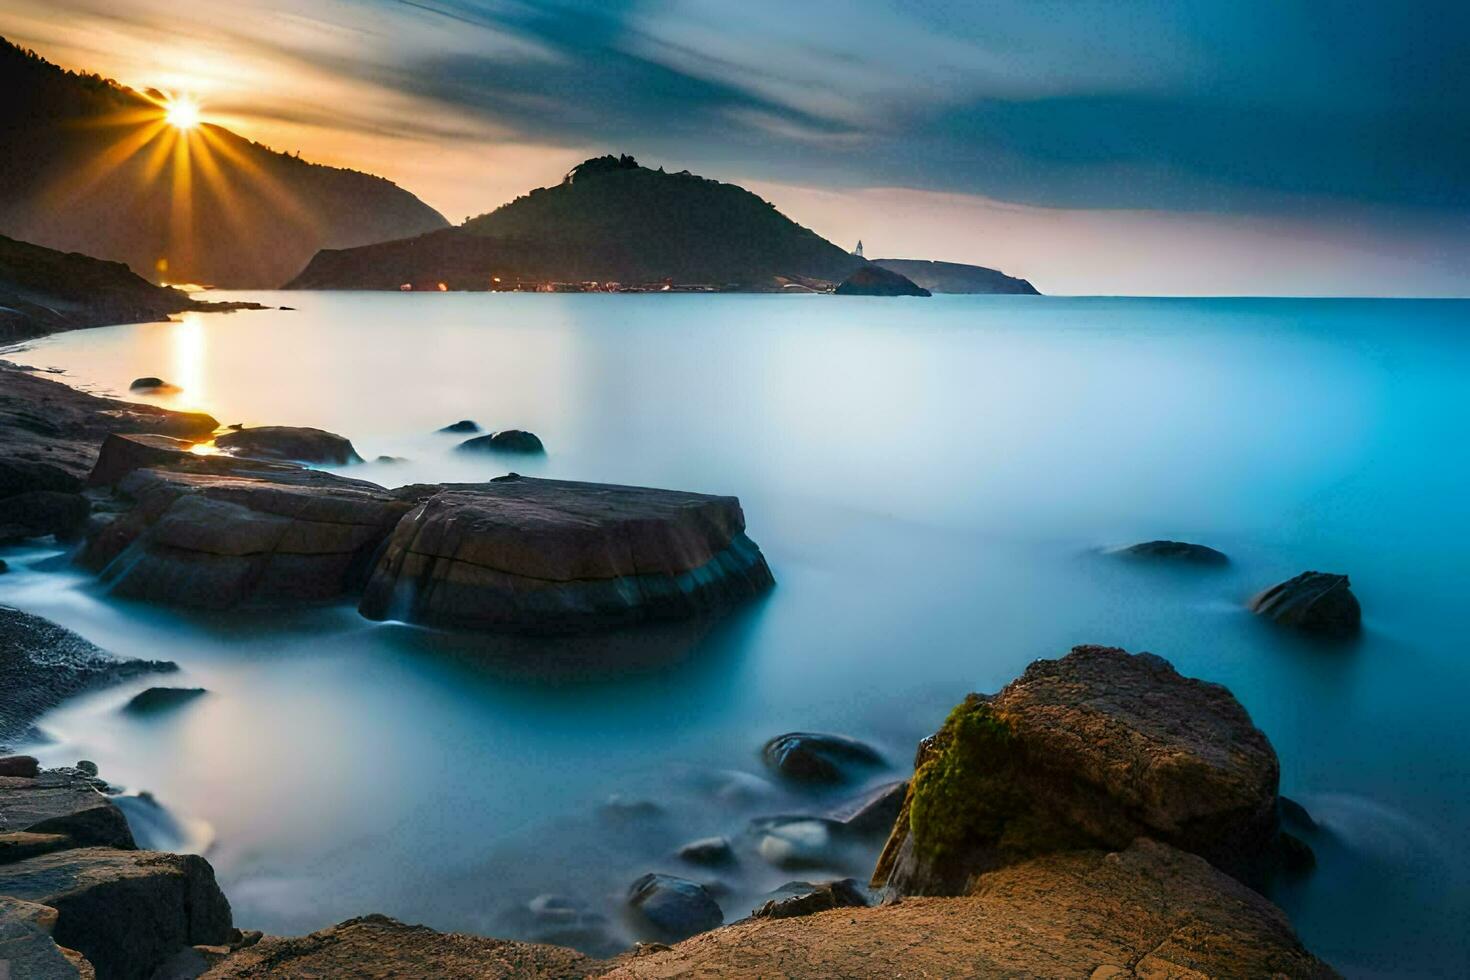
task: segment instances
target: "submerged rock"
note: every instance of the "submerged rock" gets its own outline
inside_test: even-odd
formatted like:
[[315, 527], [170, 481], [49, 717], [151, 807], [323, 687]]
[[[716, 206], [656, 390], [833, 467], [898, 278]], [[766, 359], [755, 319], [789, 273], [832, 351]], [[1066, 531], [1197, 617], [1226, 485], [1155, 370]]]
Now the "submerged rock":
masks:
[[718, 928], [723, 922], [723, 914], [714, 899], [701, 884], [670, 875], [650, 873], [641, 877], [629, 887], [627, 902], [638, 923], [649, 936], [661, 942], [677, 942], [695, 934]]
[[489, 451], [524, 454], [544, 454], [545, 450], [540, 438], [526, 430], [501, 430], [493, 434], [473, 438], [460, 443], [456, 448], [461, 451]]
[[150, 687], [134, 696], [125, 706], [123, 710], [134, 713], [148, 713], [175, 708], [207, 693], [203, 688]]
[[123, 659], [114, 657], [73, 632], [32, 614], [0, 605], [0, 705], [0, 748], [33, 735], [32, 721], [67, 698], [84, 691], [148, 673], [177, 670], [172, 662]]
[[440, 433], [459, 434], [476, 433], [481, 431], [481, 427], [474, 420], [464, 419], [445, 426], [437, 430]]
[[861, 267], [833, 290], [838, 295], [869, 296], [912, 296], [929, 297], [932, 292], [919, 286], [905, 276], [877, 265], [869, 263]]
[[396, 619], [433, 626], [518, 632], [579, 632], [716, 613], [770, 588], [774, 580], [758, 548], [744, 533], [744, 518], [737, 499], [673, 491], [511, 476], [483, 484], [451, 486], [428, 498], [397, 524], [370, 577], [359, 608], [370, 619]]
[[183, 390], [181, 388], [157, 377], [148, 376], [135, 379], [130, 385], [130, 391], [150, 393], [176, 393]]
[[262, 426], [226, 432], [215, 439], [216, 446], [240, 456], [259, 459], [288, 461], [315, 464], [342, 465], [363, 461], [349, 440], [339, 435], [316, 428], [284, 426]]
[[400, 518], [412, 508], [417, 487], [398, 494], [372, 484], [286, 464], [213, 457], [189, 457], [167, 467], [134, 469], [119, 480], [114, 493], [134, 506], [126, 514], [90, 532], [78, 562], [101, 576], [118, 596], [221, 610], [241, 606], [281, 607], [333, 600], [357, 591], [379, 546]]
[[690, 863], [708, 866], [721, 866], [733, 863], [735, 856], [729, 840], [724, 837], [711, 837], [690, 842], [679, 849], [677, 856]]
[[751, 917], [773, 919], [798, 917], [838, 908], [856, 908], [868, 906], [869, 902], [864, 888], [855, 879], [847, 878], [815, 885], [808, 891], [785, 899], [771, 899], [752, 911]]
[[1294, 980], [1324, 980], [1338, 975], [1304, 948], [1281, 909], [1195, 856], [1147, 839], [1140, 839], [1119, 852], [1091, 850], [1040, 857], [986, 874], [978, 888], [962, 897], [917, 899], [796, 919], [753, 917], [666, 950], [622, 960], [604, 976], [611, 980], [686, 977], [1022, 977], [1121, 980], [1139, 978], [1273, 977]]
[[1224, 553], [1206, 546], [1192, 543], [1168, 540], [1156, 540], [1137, 544], [1120, 549], [1117, 553], [1125, 557], [1168, 560], [1201, 565], [1223, 566], [1229, 564], [1229, 559]]
[[1268, 589], [1252, 598], [1249, 605], [1252, 611], [1279, 624], [1309, 632], [1332, 636], [1347, 636], [1358, 632], [1361, 627], [1361, 609], [1356, 596], [1351, 592], [1348, 575], [1308, 571]]
[[979, 875], [1038, 854], [1086, 848], [1122, 848], [1137, 837], [1151, 837], [1200, 855], [1241, 880], [1258, 883], [1279, 864], [1278, 761], [1269, 743], [1226, 687], [1182, 677], [1162, 657], [1084, 645], [1058, 660], [1038, 660], [996, 696], [972, 695], [952, 711], [942, 730], [921, 745], [906, 801], [873, 875], [873, 885], [911, 896], [964, 894]]
[[769, 767], [784, 777], [799, 782], [833, 784], [851, 781], [861, 772], [883, 764], [884, 760], [878, 752], [860, 741], [840, 735], [802, 732], [792, 732], [775, 737], [766, 743], [762, 751], [763, 759]]
[[840, 864], [839, 845], [846, 829], [839, 822], [822, 818], [802, 816], [763, 817], [752, 821], [750, 827], [757, 853], [772, 866], [787, 869], [830, 867]]
[[195, 944], [227, 944], [231, 935], [231, 911], [208, 863], [197, 856], [93, 847], [52, 852], [0, 867], [0, 894], [52, 907], [58, 913], [52, 935], [59, 945], [78, 951], [94, 965], [100, 977], [145, 978], [179, 949]]

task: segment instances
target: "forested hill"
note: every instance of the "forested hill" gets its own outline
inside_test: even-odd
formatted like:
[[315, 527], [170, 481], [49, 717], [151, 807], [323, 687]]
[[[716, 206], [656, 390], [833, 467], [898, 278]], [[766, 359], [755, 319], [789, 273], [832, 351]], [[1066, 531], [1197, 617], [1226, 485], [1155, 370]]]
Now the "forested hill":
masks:
[[719, 288], [778, 289], [789, 283], [828, 284], [840, 282], [865, 262], [782, 215], [773, 205], [741, 187], [685, 173], [642, 168], [632, 157], [604, 156], [577, 165], [558, 185], [538, 189], [455, 229], [407, 241], [319, 255], [292, 285], [301, 288], [394, 288], [403, 283], [444, 283], [451, 289], [486, 289], [495, 278], [539, 281], [702, 284]]
[[245, 287], [276, 287], [295, 274], [320, 248], [340, 248], [414, 235], [448, 226], [442, 215], [388, 180], [364, 173], [318, 165], [247, 140], [219, 126], [201, 125], [185, 134], [165, 124], [159, 101], [100, 77], [65, 71], [0, 37], [0, 234], [54, 248], [125, 262], [148, 279]]

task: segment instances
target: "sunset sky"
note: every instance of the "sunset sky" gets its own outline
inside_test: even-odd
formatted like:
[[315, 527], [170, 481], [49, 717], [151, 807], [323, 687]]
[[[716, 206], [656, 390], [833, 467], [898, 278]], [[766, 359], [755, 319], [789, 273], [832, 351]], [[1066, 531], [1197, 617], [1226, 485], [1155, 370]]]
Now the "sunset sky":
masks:
[[133, 86], [193, 94], [209, 119], [282, 150], [391, 177], [457, 222], [549, 182], [586, 157], [612, 151], [748, 186], [806, 225], [847, 247], [862, 237], [870, 256], [928, 257], [996, 266], [1056, 293], [1470, 294], [1470, 57], [1456, 46], [1470, 34], [1470, 5], [1459, 3], [1214, 2], [1210, 3], [1026, 0], [1012, 3], [526, 2], [487, 0], [167, 0], [3, 0], [0, 33], [66, 67], [97, 71]]

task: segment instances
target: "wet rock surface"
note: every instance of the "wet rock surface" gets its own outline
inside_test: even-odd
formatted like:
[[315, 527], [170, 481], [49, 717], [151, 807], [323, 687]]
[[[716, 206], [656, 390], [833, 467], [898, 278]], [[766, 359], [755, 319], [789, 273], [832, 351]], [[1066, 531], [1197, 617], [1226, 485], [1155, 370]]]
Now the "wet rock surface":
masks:
[[230, 431], [216, 437], [215, 445], [237, 456], [249, 458], [317, 464], [340, 465], [362, 462], [362, 458], [347, 438], [324, 430], [307, 427], [279, 426], [260, 426]]
[[1311, 633], [1331, 637], [1344, 637], [1358, 633], [1361, 628], [1361, 609], [1347, 575], [1309, 571], [1276, 585], [1254, 596], [1249, 604], [1252, 611], [1278, 624]]
[[876, 750], [857, 740], [839, 735], [803, 732], [793, 732], [777, 736], [766, 743], [762, 750], [762, 756], [768, 767], [785, 778], [798, 782], [820, 784], [835, 784], [852, 781], [862, 773], [882, 764], [884, 759]]
[[178, 668], [170, 662], [122, 659], [114, 657], [77, 634], [37, 616], [0, 605], [0, 692], [0, 749], [33, 735], [33, 720], [72, 695], [148, 673], [173, 671]]
[[723, 914], [715, 900], [703, 886], [696, 882], [670, 875], [651, 873], [638, 878], [628, 889], [627, 902], [637, 926], [649, 938], [661, 942], [677, 942], [695, 934], [719, 927], [723, 922]]
[[1229, 558], [1223, 553], [1207, 546], [1185, 542], [1169, 540], [1156, 540], [1132, 545], [1119, 550], [1117, 554], [1128, 558], [1151, 559], [1207, 566], [1223, 566], [1229, 564]]
[[978, 875], [1034, 855], [1072, 849], [1125, 847], [1138, 836], [1151, 837], [1198, 854], [1239, 879], [1259, 883], [1279, 864], [1278, 763], [1274, 750], [1227, 688], [1181, 676], [1162, 657], [1084, 645], [1058, 660], [1039, 660], [995, 696], [972, 695], [952, 712], [942, 729], [921, 745], [904, 807], [875, 870], [873, 884], [904, 895], [964, 895]]
[[359, 610], [371, 619], [397, 619], [441, 627], [529, 632], [576, 632], [712, 614], [767, 590], [774, 582], [760, 550], [744, 533], [744, 518], [737, 499], [673, 491], [511, 476], [482, 484], [449, 486], [426, 500], [397, 524], [369, 580]]

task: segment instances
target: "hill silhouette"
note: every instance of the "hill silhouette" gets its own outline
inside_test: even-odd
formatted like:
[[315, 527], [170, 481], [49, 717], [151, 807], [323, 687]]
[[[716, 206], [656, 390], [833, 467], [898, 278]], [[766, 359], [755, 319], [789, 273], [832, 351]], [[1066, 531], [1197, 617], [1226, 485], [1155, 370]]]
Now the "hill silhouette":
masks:
[[441, 215], [390, 181], [364, 173], [318, 165], [247, 140], [217, 125], [200, 125], [186, 137], [163, 123], [163, 110], [154, 94], [139, 93], [99, 76], [65, 71], [0, 37], [0, 229], [0, 233], [56, 249], [120, 261], [150, 280], [241, 287], [276, 287], [299, 271], [318, 249], [347, 247], [418, 234], [448, 226]]
[[961, 294], [1003, 294], [1036, 295], [1040, 294], [1029, 281], [1007, 275], [994, 269], [959, 263], [914, 259], [893, 259], [879, 258], [871, 260], [873, 264], [906, 277], [921, 287], [936, 293]]
[[625, 284], [672, 283], [752, 290], [776, 290], [792, 285], [820, 288], [843, 280], [865, 262], [784, 216], [771, 204], [743, 188], [685, 173], [672, 173], [642, 167], [630, 156], [603, 156], [579, 164], [556, 186], [538, 189], [459, 227], [408, 240], [319, 254], [292, 284], [293, 288], [394, 288], [409, 282], [417, 288], [488, 289], [495, 282], [617, 282]]

